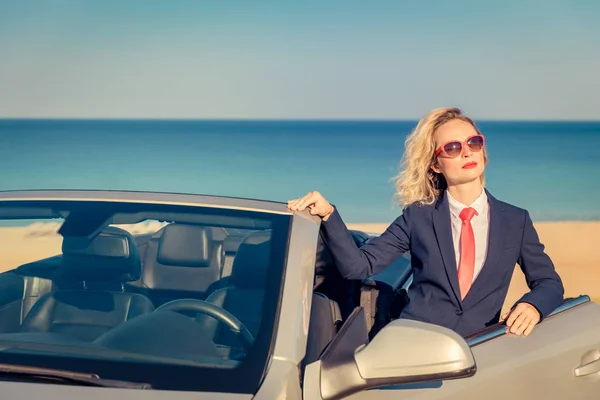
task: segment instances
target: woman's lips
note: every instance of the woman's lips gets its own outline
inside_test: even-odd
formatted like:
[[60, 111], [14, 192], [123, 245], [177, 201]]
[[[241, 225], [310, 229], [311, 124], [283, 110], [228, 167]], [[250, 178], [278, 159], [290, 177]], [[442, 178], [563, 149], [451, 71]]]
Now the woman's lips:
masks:
[[461, 167], [464, 169], [469, 169], [473, 168], [477, 166], [477, 163], [475, 162], [469, 162], [465, 164]]

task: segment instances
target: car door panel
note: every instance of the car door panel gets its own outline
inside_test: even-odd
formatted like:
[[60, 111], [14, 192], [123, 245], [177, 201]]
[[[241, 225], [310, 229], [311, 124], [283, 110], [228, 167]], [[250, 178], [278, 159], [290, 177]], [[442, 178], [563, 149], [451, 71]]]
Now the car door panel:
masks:
[[[588, 302], [548, 318], [538, 325], [529, 337], [519, 337], [512, 335], [503, 335], [471, 347], [478, 367], [476, 374], [470, 378], [382, 388], [361, 392], [347, 398], [356, 400], [371, 399], [418, 399], [422, 400], [439, 399], [478, 399], [493, 400], [543, 398], [596, 399], [600, 390], [600, 372], [594, 372], [600, 369], [600, 361], [594, 362], [600, 354], [600, 306], [592, 302]], [[586, 376], [575, 376], [575, 370], [578, 366], [583, 373], [587, 369], [590, 374]]]

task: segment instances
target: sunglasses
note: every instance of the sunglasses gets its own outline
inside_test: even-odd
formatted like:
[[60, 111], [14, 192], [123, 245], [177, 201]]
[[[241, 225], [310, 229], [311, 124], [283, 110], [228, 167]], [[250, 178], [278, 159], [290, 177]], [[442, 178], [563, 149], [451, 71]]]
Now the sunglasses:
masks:
[[434, 154], [434, 158], [438, 157], [442, 152], [449, 158], [454, 158], [458, 156], [462, 153], [464, 145], [467, 145], [471, 151], [476, 152], [481, 151], [484, 147], [484, 136], [480, 134], [468, 137], [465, 141], [462, 142], [457, 140], [450, 141], [439, 147]]

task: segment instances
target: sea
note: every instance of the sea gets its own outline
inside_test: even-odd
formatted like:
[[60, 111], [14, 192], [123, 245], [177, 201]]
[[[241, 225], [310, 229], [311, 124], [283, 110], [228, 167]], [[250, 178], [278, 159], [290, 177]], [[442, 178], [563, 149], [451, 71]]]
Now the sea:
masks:
[[[93, 189], [150, 191], [205, 194], [283, 201], [301, 196], [312, 190], [317, 190], [336, 205], [347, 223], [389, 223], [403, 211], [393, 202], [394, 188], [392, 179], [397, 173], [406, 138], [418, 121], [395, 121], [167, 120], [86, 120], [0, 119], [0, 190], [47, 189]], [[485, 137], [490, 161], [486, 170], [487, 189], [497, 198], [528, 210], [534, 221], [600, 220], [600, 122], [510, 121], [478, 121], [478, 125]]]

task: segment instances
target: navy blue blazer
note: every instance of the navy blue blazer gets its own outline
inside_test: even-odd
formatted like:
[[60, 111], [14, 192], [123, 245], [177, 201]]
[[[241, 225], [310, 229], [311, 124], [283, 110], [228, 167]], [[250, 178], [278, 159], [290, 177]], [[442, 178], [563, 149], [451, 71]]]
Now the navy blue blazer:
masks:
[[342, 276], [348, 279], [364, 279], [380, 272], [405, 252], [410, 250], [413, 273], [413, 281], [408, 292], [409, 302], [399, 317], [414, 319], [447, 327], [464, 336], [498, 322], [516, 263], [520, 265], [530, 289], [518, 302], [527, 302], [536, 307], [542, 319], [559, 306], [563, 299], [564, 288], [551, 260], [545, 252], [527, 211], [497, 200], [486, 190], [490, 208], [488, 253], [482, 268], [463, 301], [460, 296], [457, 268], [452, 236], [450, 211], [447, 197], [444, 192], [433, 205], [420, 206], [416, 204], [407, 206], [401, 215], [390, 225], [386, 231], [358, 249], [336, 208], [327, 221], [322, 222], [321, 227], [323, 238]]

